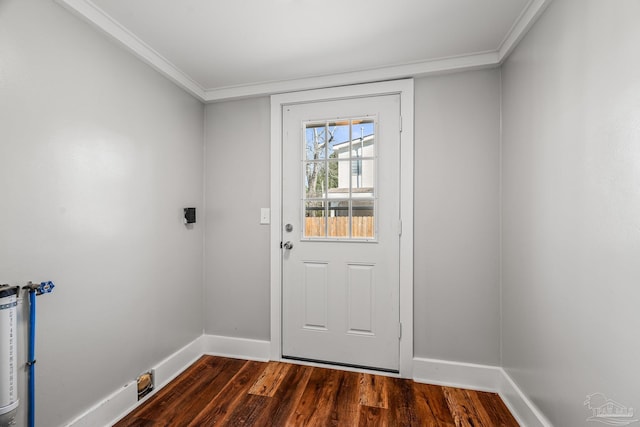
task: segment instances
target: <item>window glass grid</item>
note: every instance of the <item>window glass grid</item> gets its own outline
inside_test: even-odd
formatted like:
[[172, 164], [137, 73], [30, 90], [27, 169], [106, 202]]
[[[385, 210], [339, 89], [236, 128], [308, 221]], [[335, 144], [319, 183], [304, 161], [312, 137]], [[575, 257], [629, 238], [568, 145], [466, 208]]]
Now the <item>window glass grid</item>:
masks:
[[376, 120], [370, 117], [361, 118], [303, 123], [305, 153], [303, 159], [303, 173], [304, 185], [303, 204], [305, 225], [303, 237], [314, 239], [376, 239], [375, 214], [377, 210], [377, 203], [375, 190], [377, 178], [376, 163]]

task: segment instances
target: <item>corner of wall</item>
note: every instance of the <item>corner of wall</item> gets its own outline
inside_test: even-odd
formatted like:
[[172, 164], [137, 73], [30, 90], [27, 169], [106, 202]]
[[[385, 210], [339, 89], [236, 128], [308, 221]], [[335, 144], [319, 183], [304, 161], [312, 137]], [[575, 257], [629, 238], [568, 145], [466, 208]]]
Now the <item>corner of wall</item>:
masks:
[[437, 385], [497, 393], [501, 398], [520, 425], [531, 427], [553, 427], [550, 423], [533, 403], [528, 398], [502, 367], [424, 358], [414, 358], [413, 381]]
[[498, 341], [499, 345], [498, 356], [500, 366], [503, 366], [503, 276], [503, 219], [502, 215], [503, 209], [503, 123], [503, 80], [503, 70], [502, 65], [498, 68], [499, 84], [499, 170], [498, 174], [499, 178], [498, 187], [498, 231], [499, 235], [498, 240], [498, 269], [499, 303], [499, 337]]

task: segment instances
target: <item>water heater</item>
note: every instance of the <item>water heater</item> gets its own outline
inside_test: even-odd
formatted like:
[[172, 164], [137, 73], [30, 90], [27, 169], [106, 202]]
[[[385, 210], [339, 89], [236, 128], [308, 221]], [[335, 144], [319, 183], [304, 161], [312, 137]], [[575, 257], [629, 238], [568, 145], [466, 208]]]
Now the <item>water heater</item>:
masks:
[[17, 407], [19, 403], [17, 385], [18, 381], [17, 372], [18, 359], [17, 350], [17, 313], [18, 297], [20, 288], [16, 286], [1, 285], [0, 288], [0, 426], [12, 425], [15, 417]]

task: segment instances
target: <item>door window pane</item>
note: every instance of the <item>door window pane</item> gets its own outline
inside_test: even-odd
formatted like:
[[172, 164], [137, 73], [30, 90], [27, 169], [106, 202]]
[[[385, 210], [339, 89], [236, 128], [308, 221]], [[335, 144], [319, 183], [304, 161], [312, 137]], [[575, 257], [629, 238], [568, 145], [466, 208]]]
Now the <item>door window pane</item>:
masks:
[[375, 204], [376, 162], [375, 119], [369, 117], [309, 122], [304, 124], [304, 144], [305, 148], [303, 174], [304, 186], [303, 201], [306, 225], [304, 237], [315, 238], [375, 239]]
[[305, 130], [305, 160], [321, 160], [326, 158], [326, 143], [328, 130], [326, 123], [321, 123], [308, 126]]
[[374, 200], [352, 200], [352, 238], [374, 238], [374, 207], [375, 203]]
[[305, 237], [326, 237], [326, 204], [322, 201], [311, 201], [309, 202], [305, 202]]
[[349, 189], [348, 180], [348, 176], [344, 179], [340, 180], [341, 174], [340, 170], [343, 168], [348, 167], [349, 162], [345, 161], [329, 160], [327, 163], [327, 178], [328, 198], [343, 197], [341, 198], [348, 197]]
[[354, 197], [373, 196], [374, 186], [375, 172], [374, 168], [375, 164], [375, 160], [366, 160], [354, 159], [352, 162], [351, 173], [352, 171], [352, 186]]
[[329, 202], [328, 215], [328, 233], [327, 237], [334, 238], [346, 238], [350, 237], [349, 227], [350, 229], [350, 217], [349, 213], [350, 209], [350, 200], [333, 200]]
[[327, 156], [329, 159], [338, 158], [338, 153], [348, 150], [349, 140], [350, 120], [344, 121], [336, 121], [328, 123], [330, 137], [327, 146]]
[[352, 137], [351, 142], [352, 156], [355, 158], [371, 158], [375, 157], [375, 143], [374, 124], [373, 120], [354, 120], [352, 126]]
[[305, 165], [304, 187], [305, 189], [305, 199], [323, 198], [326, 197], [327, 179], [326, 172], [327, 162], [310, 162]]

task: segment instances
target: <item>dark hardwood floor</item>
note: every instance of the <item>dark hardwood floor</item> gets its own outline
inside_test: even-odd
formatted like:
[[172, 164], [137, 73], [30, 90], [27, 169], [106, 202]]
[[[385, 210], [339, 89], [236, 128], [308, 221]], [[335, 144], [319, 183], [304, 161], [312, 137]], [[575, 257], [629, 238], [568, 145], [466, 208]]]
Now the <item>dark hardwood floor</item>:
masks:
[[277, 362], [259, 362], [210, 356], [203, 356], [173, 381], [119, 422], [116, 427], [203, 426], [445, 426], [519, 426], [497, 394], [416, 383], [411, 380]]

